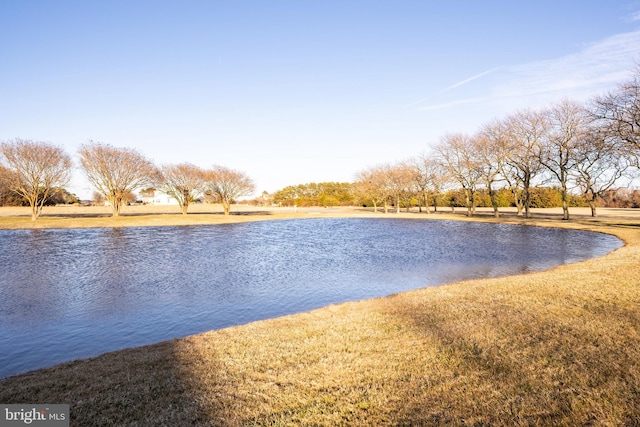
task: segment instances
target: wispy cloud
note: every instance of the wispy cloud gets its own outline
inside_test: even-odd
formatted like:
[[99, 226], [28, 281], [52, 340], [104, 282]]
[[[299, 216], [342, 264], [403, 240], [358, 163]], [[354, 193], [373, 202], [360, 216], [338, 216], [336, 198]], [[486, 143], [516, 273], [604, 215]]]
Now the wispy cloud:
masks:
[[545, 94], [555, 96], [583, 98], [593, 95], [630, 77], [633, 66], [633, 61], [640, 59], [640, 30], [609, 37], [599, 42], [587, 46], [577, 53], [558, 58], [513, 66], [505, 69], [506, 75], [502, 82], [492, 88], [490, 96], [503, 98]]
[[635, 22], [640, 21], [640, 11], [639, 11], [632, 13], [626, 20], [629, 22]]
[[482, 77], [492, 73], [500, 69], [500, 67], [495, 67], [466, 79], [456, 83], [442, 90], [442, 92], [445, 92], [464, 85]]
[[596, 43], [586, 45], [580, 50], [572, 54], [556, 58], [510, 66], [496, 67], [459, 82], [441, 91], [440, 95], [451, 94], [450, 90], [491, 74], [496, 74], [480, 85], [474, 85], [473, 97], [469, 97], [468, 90], [463, 99], [453, 99], [449, 96], [433, 99], [434, 105], [421, 106], [418, 110], [425, 111], [439, 110], [477, 103], [487, 107], [492, 105], [504, 109], [514, 110], [527, 106], [543, 106], [566, 98], [583, 101], [614, 88], [618, 84], [629, 79], [640, 60], [640, 30], [611, 36]]

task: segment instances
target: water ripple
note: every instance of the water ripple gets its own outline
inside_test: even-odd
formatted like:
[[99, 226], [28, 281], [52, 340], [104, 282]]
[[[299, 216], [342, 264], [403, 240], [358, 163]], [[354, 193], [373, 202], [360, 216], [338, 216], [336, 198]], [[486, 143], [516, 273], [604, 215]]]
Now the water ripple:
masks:
[[535, 271], [604, 254], [622, 245], [618, 239], [604, 234], [555, 229], [448, 221], [425, 221], [386, 219], [308, 219], [192, 227], [150, 227], [146, 228], [0, 231], [0, 291], [0, 378], [24, 371], [82, 357], [267, 318], [304, 311], [334, 303], [374, 297], [465, 279], [496, 276]]

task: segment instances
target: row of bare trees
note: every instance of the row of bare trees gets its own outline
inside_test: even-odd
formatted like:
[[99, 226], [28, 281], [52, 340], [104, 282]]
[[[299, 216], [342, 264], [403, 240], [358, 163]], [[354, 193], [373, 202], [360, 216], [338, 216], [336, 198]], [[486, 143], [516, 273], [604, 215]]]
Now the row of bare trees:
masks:
[[354, 188], [357, 197], [372, 204], [376, 213], [380, 207], [387, 214], [392, 205], [398, 213], [402, 206], [409, 207], [416, 204], [417, 199], [420, 212], [424, 206], [429, 214], [431, 204], [437, 211], [437, 200], [442, 193], [451, 187], [452, 177], [446, 173], [444, 164], [432, 154], [423, 154], [414, 158], [402, 162], [380, 164], [363, 170], [356, 174]]
[[637, 77], [619, 86], [616, 91], [595, 99], [585, 105], [566, 100], [540, 110], [523, 110], [485, 125], [473, 135], [458, 133], [446, 134], [429, 152], [409, 161], [374, 166], [359, 172], [355, 178], [359, 193], [372, 201], [374, 207], [383, 206], [386, 213], [391, 203], [398, 212], [403, 200], [418, 195], [421, 203], [429, 212], [429, 199], [447, 187], [456, 186], [464, 192], [468, 216], [474, 215], [478, 191], [482, 189], [490, 195], [495, 217], [499, 216], [496, 190], [506, 188], [510, 190], [519, 215], [530, 217], [531, 195], [533, 187], [550, 183], [561, 189], [563, 218], [569, 220], [569, 199], [572, 192], [578, 191], [588, 202], [593, 216], [597, 215], [596, 202], [603, 194], [624, 182], [629, 182], [637, 176], [640, 156], [640, 82]]
[[[523, 110], [489, 123], [472, 135], [457, 133], [445, 135], [428, 153], [406, 162], [374, 166], [358, 173], [356, 187], [360, 196], [372, 201], [375, 209], [382, 205], [386, 213], [392, 204], [398, 211], [408, 198], [417, 196], [428, 211], [429, 201], [449, 186], [454, 185], [463, 190], [469, 215], [474, 214], [478, 190], [483, 189], [490, 195], [495, 214], [499, 215], [495, 194], [497, 189], [508, 188], [519, 213], [529, 217], [532, 187], [552, 182], [561, 189], [564, 218], [569, 219], [568, 203], [570, 191], [577, 189], [588, 201], [595, 217], [597, 199], [620, 183], [622, 178], [632, 179], [640, 164], [640, 68], [635, 78], [618, 86], [617, 90], [596, 98], [586, 105], [566, 100], [542, 110]], [[190, 164], [168, 165], [159, 168], [136, 150], [92, 142], [79, 147], [80, 165], [90, 182], [105, 198], [113, 209], [113, 216], [118, 216], [125, 199], [132, 191], [146, 187], [156, 187], [175, 198], [185, 215], [191, 202], [203, 195], [212, 196], [223, 205], [225, 214], [229, 214], [231, 202], [236, 198], [251, 194], [256, 186], [246, 174], [220, 166], [205, 170]], [[0, 143], [0, 183], [28, 201], [32, 209], [32, 220], [36, 219], [54, 189], [68, 185], [72, 163], [71, 158], [62, 148], [41, 142], [17, 140]]]
[[229, 215], [232, 202], [239, 197], [251, 195], [255, 190], [255, 184], [249, 176], [242, 172], [221, 166], [215, 166], [211, 169], [205, 170], [189, 163], [184, 163], [175, 165], [165, 165], [160, 170], [161, 179], [159, 189], [174, 198], [178, 202], [183, 214], [187, 215], [188, 205], [204, 195], [212, 196], [218, 202], [222, 204], [225, 215]]
[[[157, 167], [153, 162], [134, 149], [116, 147], [101, 143], [91, 142], [81, 146], [78, 151], [81, 166], [88, 180], [110, 205], [114, 217], [119, 216], [123, 205], [131, 192], [148, 187], [155, 187], [176, 199], [183, 213], [187, 215], [189, 204], [205, 194], [222, 204], [225, 214], [229, 216], [231, 204], [236, 198], [252, 194], [255, 188], [253, 181], [244, 173], [218, 165], [206, 170], [187, 163]], [[30, 204], [32, 220], [36, 220], [55, 189], [68, 185], [71, 175], [73, 162], [70, 156], [60, 147], [47, 143], [17, 139], [0, 143], [0, 187], [6, 188], [24, 198]]]

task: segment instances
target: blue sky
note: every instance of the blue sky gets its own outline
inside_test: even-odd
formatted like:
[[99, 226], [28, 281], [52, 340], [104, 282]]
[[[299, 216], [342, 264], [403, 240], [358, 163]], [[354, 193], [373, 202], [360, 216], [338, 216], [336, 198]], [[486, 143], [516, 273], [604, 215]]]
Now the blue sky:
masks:
[[[544, 107], [563, 98], [586, 100], [629, 78], [640, 57], [640, 2], [618, 0], [538, 1], [348, 1], [130, 1], [0, 0], [0, 140], [19, 138], [47, 141], [64, 147], [75, 157], [78, 146], [91, 140], [137, 149], [159, 164], [190, 162], [205, 168], [217, 164], [245, 171], [256, 181], [258, 193], [300, 183], [327, 181], [352, 181], [355, 172], [378, 163], [401, 160], [424, 152], [447, 132], [473, 132], [486, 122], [524, 108]], [[78, 169], [71, 189], [83, 198], [92, 193]]]

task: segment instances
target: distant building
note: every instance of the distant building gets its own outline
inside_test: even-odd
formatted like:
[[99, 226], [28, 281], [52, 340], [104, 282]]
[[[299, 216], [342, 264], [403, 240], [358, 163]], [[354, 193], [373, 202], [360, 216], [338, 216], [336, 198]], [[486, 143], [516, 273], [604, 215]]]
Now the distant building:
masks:
[[148, 205], [178, 205], [177, 200], [171, 196], [159, 190], [152, 188], [140, 190], [139, 196], [143, 204]]

